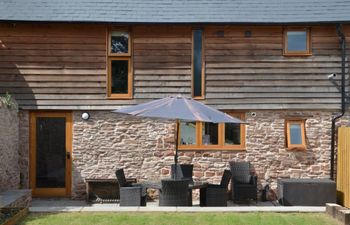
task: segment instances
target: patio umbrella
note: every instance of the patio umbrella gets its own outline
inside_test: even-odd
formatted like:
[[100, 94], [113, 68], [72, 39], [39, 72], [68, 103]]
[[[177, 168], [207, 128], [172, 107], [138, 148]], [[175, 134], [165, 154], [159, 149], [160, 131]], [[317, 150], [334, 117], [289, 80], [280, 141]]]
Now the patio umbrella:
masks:
[[176, 120], [177, 135], [176, 136], [175, 163], [175, 175], [178, 161], [178, 149], [179, 127], [179, 120], [192, 121], [206, 122], [219, 123], [233, 123], [240, 124], [245, 122], [240, 120], [220, 111], [206, 105], [191, 98], [185, 97], [179, 95], [174, 97], [168, 97], [161, 99], [155, 100], [145, 103], [120, 109], [112, 111], [118, 113], [122, 113], [136, 116], [141, 117], [148, 117], [159, 118], [172, 119]]

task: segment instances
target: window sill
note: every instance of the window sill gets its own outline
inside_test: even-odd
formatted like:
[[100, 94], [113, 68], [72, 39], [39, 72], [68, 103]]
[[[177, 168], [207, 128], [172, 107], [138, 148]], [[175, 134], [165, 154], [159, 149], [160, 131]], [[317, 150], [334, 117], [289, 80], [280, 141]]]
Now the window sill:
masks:
[[283, 53], [283, 56], [290, 57], [305, 57], [312, 56], [312, 53]]
[[306, 151], [306, 147], [304, 146], [291, 146], [286, 149], [289, 151]]
[[221, 151], [246, 151], [246, 148], [244, 147], [222, 147], [208, 146], [206, 147], [179, 147], [178, 150], [181, 151]]
[[131, 96], [107, 96], [106, 99], [111, 100], [130, 100], [134, 98]]
[[191, 97], [195, 100], [204, 100], [205, 98], [205, 96], [197, 96], [195, 97]]

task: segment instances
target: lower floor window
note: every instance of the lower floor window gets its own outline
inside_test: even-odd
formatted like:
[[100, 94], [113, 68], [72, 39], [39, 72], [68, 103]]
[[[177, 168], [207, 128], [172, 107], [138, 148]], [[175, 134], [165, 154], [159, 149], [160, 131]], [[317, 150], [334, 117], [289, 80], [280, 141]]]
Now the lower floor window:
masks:
[[[180, 122], [179, 150], [192, 149], [208, 149], [241, 150], [245, 148], [245, 124], [218, 123], [198, 122]], [[244, 113], [230, 112], [226, 112], [230, 115], [239, 119], [244, 120]]]
[[290, 120], [286, 120], [286, 127], [285, 125], [286, 131], [286, 140], [287, 148], [291, 150], [304, 150], [306, 149], [305, 136], [305, 120], [291, 119]]

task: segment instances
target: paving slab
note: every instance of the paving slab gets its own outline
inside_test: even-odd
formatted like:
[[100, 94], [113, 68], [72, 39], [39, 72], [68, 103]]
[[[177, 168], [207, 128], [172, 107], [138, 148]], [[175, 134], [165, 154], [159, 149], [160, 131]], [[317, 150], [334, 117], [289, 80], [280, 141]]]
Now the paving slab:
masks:
[[77, 201], [66, 199], [33, 199], [32, 205], [29, 209], [30, 212], [104, 212], [325, 212], [327, 207], [287, 206], [281, 206], [271, 202], [261, 202], [250, 204], [236, 204], [229, 202], [227, 207], [200, 207], [198, 202], [195, 200], [192, 207], [159, 207], [157, 201], [148, 202], [146, 207], [121, 207], [116, 203], [92, 204], [88, 204], [84, 201]]

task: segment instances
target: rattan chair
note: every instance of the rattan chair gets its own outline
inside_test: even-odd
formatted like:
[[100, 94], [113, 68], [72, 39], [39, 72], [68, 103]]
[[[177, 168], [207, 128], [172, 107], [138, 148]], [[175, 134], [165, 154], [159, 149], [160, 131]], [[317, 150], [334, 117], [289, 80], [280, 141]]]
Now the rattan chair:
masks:
[[232, 199], [234, 202], [243, 200], [247, 200], [251, 199], [257, 201], [257, 176], [253, 175], [251, 175], [251, 166], [249, 162], [236, 162], [232, 161], [228, 164], [230, 164], [232, 175], [232, 183], [231, 181], [232, 189]]
[[174, 179], [187, 179], [191, 181], [189, 182], [193, 182], [193, 165], [191, 164], [177, 164], [176, 175], [175, 174], [175, 164], [172, 164], [171, 167], [171, 178]]
[[200, 206], [227, 206], [228, 194], [228, 185], [230, 181], [232, 175], [230, 171], [231, 170], [224, 170], [224, 171], [220, 184], [210, 184], [205, 188], [200, 189]]
[[146, 206], [147, 195], [147, 191], [145, 187], [144, 187], [140, 184], [128, 182], [127, 181], [125, 177], [124, 170], [122, 169], [117, 169], [115, 173], [116, 175], [119, 187], [120, 199], [120, 206]]
[[161, 189], [159, 193], [159, 206], [188, 206], [189, 203], [188, 200], [189, 180], [185, 180], [163, 179], [165, 180], [161, 180]]

